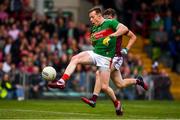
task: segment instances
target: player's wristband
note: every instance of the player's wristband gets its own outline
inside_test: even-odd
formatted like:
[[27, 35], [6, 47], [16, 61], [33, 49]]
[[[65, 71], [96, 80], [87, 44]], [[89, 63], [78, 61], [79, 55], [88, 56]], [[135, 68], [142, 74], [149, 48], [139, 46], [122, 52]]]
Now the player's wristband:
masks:
[[128, 54], [128, 49], [127, 48], [123, 48], [121, 51], [121, 53], [125, 55]]

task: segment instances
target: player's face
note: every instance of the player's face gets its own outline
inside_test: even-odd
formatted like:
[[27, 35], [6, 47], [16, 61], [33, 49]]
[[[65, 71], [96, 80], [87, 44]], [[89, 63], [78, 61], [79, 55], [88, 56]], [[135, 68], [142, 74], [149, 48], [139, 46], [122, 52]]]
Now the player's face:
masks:
[[89, 13], [89, 16], [90, 20], [93, 25], [98, 26], [100, 23], [100, 14], [98, 14], [94, 11], [93, 11]]

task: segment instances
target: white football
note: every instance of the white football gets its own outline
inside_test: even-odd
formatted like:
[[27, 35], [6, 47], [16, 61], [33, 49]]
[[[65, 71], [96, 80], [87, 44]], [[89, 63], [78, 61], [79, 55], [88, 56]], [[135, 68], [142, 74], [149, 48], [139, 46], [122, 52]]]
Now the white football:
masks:
[[50, 81], [51, 80], [55, 80], [56, 76], [56, 71], [53, 67], [49, 66], [48, 66], [44, 68], [43, 67], [42, 73], [42, 77], [46, 80]]

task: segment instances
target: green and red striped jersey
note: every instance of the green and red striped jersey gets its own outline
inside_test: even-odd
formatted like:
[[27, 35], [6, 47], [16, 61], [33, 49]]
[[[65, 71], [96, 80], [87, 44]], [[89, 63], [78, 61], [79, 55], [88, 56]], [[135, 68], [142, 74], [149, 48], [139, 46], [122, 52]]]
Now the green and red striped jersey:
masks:
[[93, 26], [91, 30], [91, 38], [93, 45], [94, 49], [93, 51], [98, 54], [103, 56], [113, 58], [115, 55], [116, 46], [116, 42], [117, 38], [115, 37], [107, 37], [111, 34], [116, 31], [116, 29], [119, 23], [117, 20], [105, 19], [105, 20], [101, 25], [97, 26]]

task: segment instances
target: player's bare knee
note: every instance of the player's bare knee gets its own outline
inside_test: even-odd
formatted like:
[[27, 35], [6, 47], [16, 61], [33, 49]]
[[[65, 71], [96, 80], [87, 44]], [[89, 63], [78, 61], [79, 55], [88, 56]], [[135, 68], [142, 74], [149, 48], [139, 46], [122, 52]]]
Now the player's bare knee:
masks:
[[126, 86], [126, 84], [124, 83], [120, 83], [116, 85], [118, 88], [125, 88]]
[[78, 64], [79, 59], [77, 55], [76, 55], [71, 58], [71, 62], [74, 62], [72, 63]]
[[108, 87], [108, 85], [105, 85], [105, 84], [101, 86], [101, 88], [103, 91], [107, 91]]

